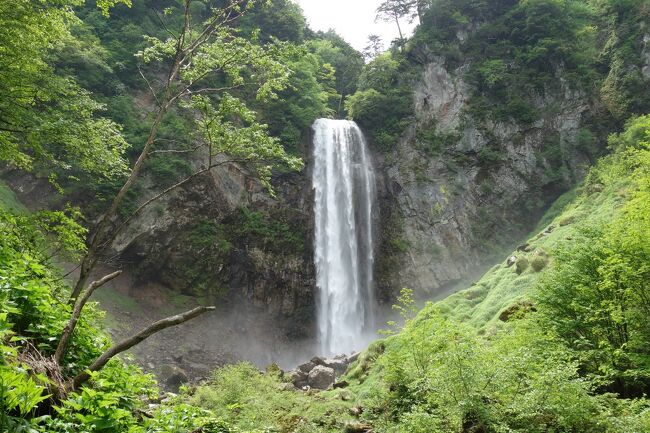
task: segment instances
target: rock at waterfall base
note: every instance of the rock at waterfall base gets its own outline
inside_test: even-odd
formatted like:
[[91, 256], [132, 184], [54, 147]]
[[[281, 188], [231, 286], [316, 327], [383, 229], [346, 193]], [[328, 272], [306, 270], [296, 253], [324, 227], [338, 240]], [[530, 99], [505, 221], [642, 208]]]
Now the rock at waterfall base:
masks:
[[322, 366], [324, 365], [318, 365], [311, 370], [308, 376], [308, 383], [310, 387], [322, 390], [326, 390], [335, 383], [335, 372], [333, 368]]
[[287, 373], [290, 381], [296, 388], [301, 388], [308, 384], [308, 372], [305, 372], [299, 369], [293, 370]]

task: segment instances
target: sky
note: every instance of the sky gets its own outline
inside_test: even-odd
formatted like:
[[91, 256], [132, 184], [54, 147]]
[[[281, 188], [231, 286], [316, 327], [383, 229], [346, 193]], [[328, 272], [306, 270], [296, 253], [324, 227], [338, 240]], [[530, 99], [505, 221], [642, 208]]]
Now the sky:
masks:
[[[356, 49], [362, 51], [366, 45], [368, 35], [373, 34], [380, 35], [387, 48], [392, 39], [398, 38], [398, 31], [395, 23], [374, 22], [375, 12], [382, 0], [292, 0], [301, 6], [307, 18], [310, 27], [314, 30], [325, 30], [333, 29]], [[400, 22], [405, 37], [410, 36], [413, 26], [405, 19]]]

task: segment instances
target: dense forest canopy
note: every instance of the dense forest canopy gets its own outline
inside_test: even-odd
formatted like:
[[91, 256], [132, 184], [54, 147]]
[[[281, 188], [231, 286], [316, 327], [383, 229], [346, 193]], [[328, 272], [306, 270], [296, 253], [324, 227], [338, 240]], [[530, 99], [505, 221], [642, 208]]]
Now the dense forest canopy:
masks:
[[[372, 432], [650, 432], [650, 166], [650, 33], [650, 4], [645, 0], [388, 0], [380, 3], [376, 18], [398, 24], [405, 19], [419, 23], [412, 38], [401, 35], [386, 52], [359, 53], [335, 32], [312, 32], [299, 6], [290, 0], [7, 0], [0, 2], [0, 175], [17, 170], [47, 181], [57, 192], [49, 208], [30, 212], [0, 183], [0, 430], [11, 432]], [[592, 103], [596, 114], [583, 126], [575, 146], [594, 162], [583, 182], [551, 208], [524, 247], [467, 289], [418, 311], [408, 288], [397, 298], [395, 307], [401, 317], [353, 363], [334, 389], [321, 392], [296, 390], [276, 364], [262, 373], [246, 362], [216, 370], [208, 381], [183, 388], [179, 394], [167, 394], [124, 353], [158, 331], [186, 322], [214, 308], [205, 305], [159, 321], [124, 340], [113, 342], [104, 328], [102, 312], [90, 296], [122, 271], [98, 276], [98, 267], [130, 222], [161, 198], [216, 168], [237, 163], [272, 199], [277, 176], [303, 171], [311, 125], [318, 117], [353, 118], [364, 128], [379, 158], [389, 158], [405, 135], [427, 142], [424, 156], [435, 156], [461, 133], [442, 133], [415, 118], [414, 88], [427, 64], [438, 64], [461, 75], [469, 92], [463, 113], [487, 131], [500, 121], [531, 128], [549, 108], [538, 102], [551, 92], [577, 93]], [[237, 238], [253, 239], [279, 251], [304, 248], [307, 243], [291, 222], [243, 208], [232, 230], [207, 224], [199, 227], [196, 243], [219, 255]], [[488, 169], [500, 166], [500, 149], [490, 148], [478, 156]], [[549, 155], [551, 181], [559, 179], [563, 160]], [[57, 263], [75, 263], [74, 281]]]

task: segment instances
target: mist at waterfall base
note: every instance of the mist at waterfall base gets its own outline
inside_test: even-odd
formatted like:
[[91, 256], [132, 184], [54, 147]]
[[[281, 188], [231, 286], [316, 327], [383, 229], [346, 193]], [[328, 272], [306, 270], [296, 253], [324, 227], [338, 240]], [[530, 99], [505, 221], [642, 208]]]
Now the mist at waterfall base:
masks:
[[321, 355], [330, 356], [360, 350], [376, 337], [375, 300], [373, 278], [374, 250], [374, 220], [377, 214], [375, 175], [371, 158], [362, 132], [354, 122], [343, 120], [319, 119], [314, 124], [312, 181], [315, 195], [314, 202], [315, 228], [314, 257], [316, 270], [318, 347]]

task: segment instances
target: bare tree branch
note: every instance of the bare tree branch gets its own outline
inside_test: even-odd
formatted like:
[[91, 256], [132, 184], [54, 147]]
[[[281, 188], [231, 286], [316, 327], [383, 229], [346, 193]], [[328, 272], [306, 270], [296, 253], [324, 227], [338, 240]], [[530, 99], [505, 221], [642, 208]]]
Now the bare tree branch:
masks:
[[155, 201], [174, 190], [186, 184], [198, 176], [208, 172], [212, 169], [221, 166], [234, 163], [243, 163], [250, 162], [245, 159], [230, 159], [218, 162], [212, 162], [212, 153], [210, 150], [209, 165], [193, 173], [182, 180], [162, 191], [144, 202], [121, 223], [106, 240], [107, 243], [111, 243], [126, 227], [130, 222], [148, 206]]
[[55, 353], [54, 358], [55, 362], [60, 365], [62, 360], [65, 355], [71, 337], [85, 305], [92, 295], [95, 290], [122, 274], [121, 269], [105, 276], [99, 280], [92, 282], [79, 300], [75, 302], [74, 308], [70, 319], [64, 328]]
[[165, 22], [163, 18], [160, 14], [157, 9], [153, 8], [151, 8], [157, 17], [160, 24], [163, 28], [173, 39], [178, 41], [179, 37], [179, 36], [169, 29]]
[[137, 67], [140, 75], [143, 79], [147, 85], [150, 91], [156, 102], [156, 106], [160, 106], [160, 103], [158, 99], [157, 95], [155, 91], [151, 85], [149, 80], [147, 79], [140, 66], [139, 64]]
[[143, 341], [154, 334], [170, 327], [178, 325], [197, 317], [206, 312], [215, 310], [215, 307], [207, 307], [201, 306], [186, 312], [160, 320], [127, 339], [113, 346], [101, 355], [84, 371], [73, 378], [69, 384], [70, 389], [76, 389], [90, 378], [90, 373], [101, 370], [111, 358], [129, 349]]

